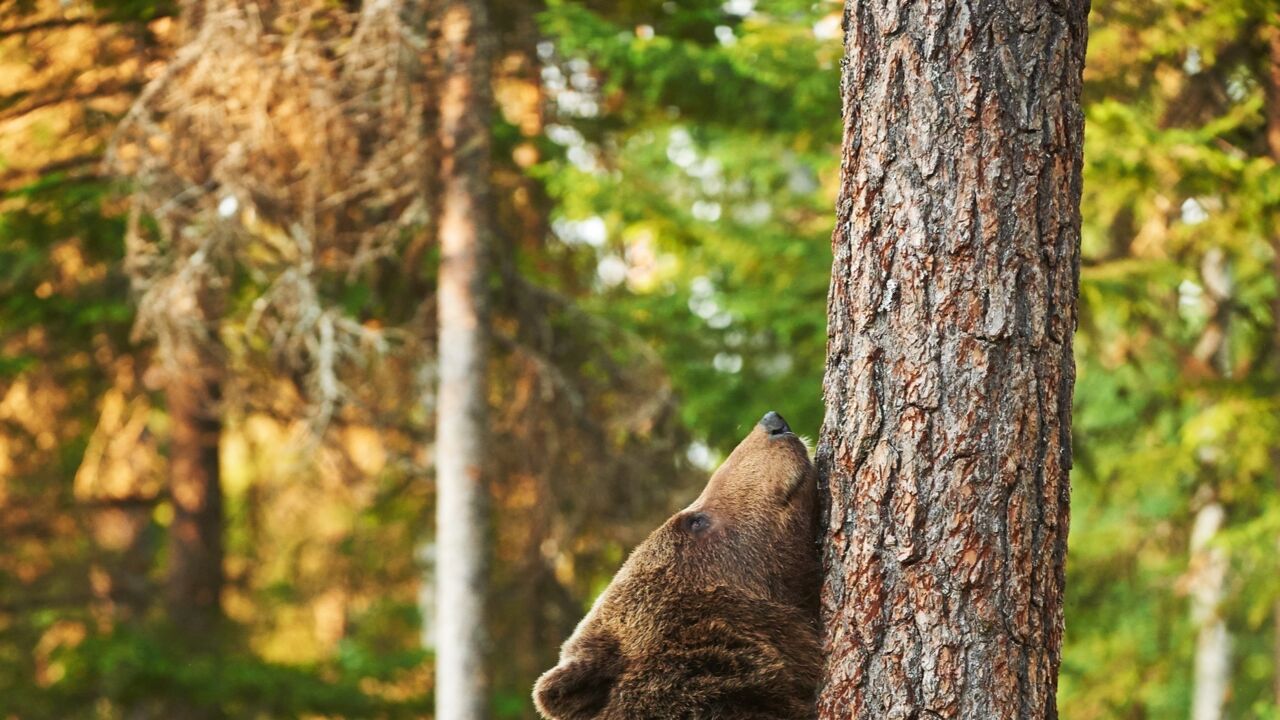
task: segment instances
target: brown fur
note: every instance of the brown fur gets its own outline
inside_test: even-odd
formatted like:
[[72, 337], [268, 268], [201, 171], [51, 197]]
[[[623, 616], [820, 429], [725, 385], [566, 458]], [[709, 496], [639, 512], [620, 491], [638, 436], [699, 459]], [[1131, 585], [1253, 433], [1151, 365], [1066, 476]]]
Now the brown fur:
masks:
[[802, 720], [813, 717], [820, 658], [817, 624], [820, 575], [816, 544], [816, 478], [805, 447], [793, 434], [772, 435], [758, 424], [723, 464], [694, 503], [662, 525], [635, 550], [562, 649], [560, 663], [537, 681], [533, 696], [540, 713], [553, 720]]

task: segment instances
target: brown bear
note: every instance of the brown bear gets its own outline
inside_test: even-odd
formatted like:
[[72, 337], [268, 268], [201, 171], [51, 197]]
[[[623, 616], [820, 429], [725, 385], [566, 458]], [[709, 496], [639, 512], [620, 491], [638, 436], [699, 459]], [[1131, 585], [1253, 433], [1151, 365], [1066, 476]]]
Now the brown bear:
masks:
[[533, 698], [540, 713], [551, 720], [803, 720], [814, 717], [816, 689], [821, 669], [818, 628], [820, 568], [817, 546], [816, 476], [805, 446], [778, 413], [769, 412], [717, 470], [698, 499], [658, 528], [634, 551], [562, 648], [559, 664], [536, 681]]

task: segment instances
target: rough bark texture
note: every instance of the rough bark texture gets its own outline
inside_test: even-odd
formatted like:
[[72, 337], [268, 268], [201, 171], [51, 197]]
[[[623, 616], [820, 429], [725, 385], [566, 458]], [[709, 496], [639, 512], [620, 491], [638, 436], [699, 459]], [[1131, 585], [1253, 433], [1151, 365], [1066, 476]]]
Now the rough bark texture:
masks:
[[489, 179], [489, 89], [490, 41], [484, 4], [475, 0], [459, 0], [443, 3], [441, 18], [440, 146], [442, 150], [440, 239], [441, 251], [438, 292], [439, 334], [436, 454], [437, 518], [436, 718], [440, 720], [480, 720], [486, 716], [484, 617], [487, 531], [482, 463], [485, 431], [486, 373], [483, 254], [487, 239], [486, 189]]
[[176, 627], [184, 629], [191, 638], [204, 637], [215, 627], [221, 615], [220, 596], [224, 582], [223, 559], [223, 498], [220, 484], [219, 444], [222, 427], [219, 405], [220, 385], [208, 364], [200, 361], [200, 351], [189, 349], [182, 353], [166, 382], [165, 393], [171, 428], [169, 447], [170, 494], [174, 515], [168, 531], [169, 554], [166, 581], [166, 598], [169, 618]]
[[824, 385], [827, 413], [817, 457], [826, 485], [823, 610], [827, 668], [819, 709], [822, 718], [1053, 718], [1063, 625], [1062, 602], [1069, 504], [1070, 426], [1078, 274], [1083, 121], [1079, 103], [1086, 36], [1088, 0], [942, 0], [920, 3], [846, 1], [843, 88], [845, 139], [829, 307], [828, 365]]

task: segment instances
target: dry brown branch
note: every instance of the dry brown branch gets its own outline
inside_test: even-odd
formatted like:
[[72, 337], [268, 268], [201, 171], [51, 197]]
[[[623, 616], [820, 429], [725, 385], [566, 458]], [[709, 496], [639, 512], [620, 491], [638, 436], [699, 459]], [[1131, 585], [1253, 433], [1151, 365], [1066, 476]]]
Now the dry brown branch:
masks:
[[[101, 156], [96, 154], [82, 154], [50, 162], [35, 168], [17, 168], [0, 175], [0, 196], [17, 190], [35, 180], [42, 179], [53, 174], [66, 171], [94, 167], [101, 160]], [[83, 174], [76, 176], [83, 179]]]
[[[127, 267], [139, 296], [138, 332], [158, 340], [161, 358], [172, 362], [172, 349], [184, 341], [264, 348], [272, 359], [291, 372], [303, 372], [315, 422], [321, 427], [349, 397], [343, 370], [385, 349], [391, 337], [344, 314], [334, 298], [378, 260], [394, 255], [424, 219], [424, 93], [418, 61], [423, 44], [412, 0], [378, 0], [353, 11], [338, 4], [301, 0], [262, 4], [231, 0], [204, 0], [187, 6], [186, 41], [164, 71], [143, 90], [112, 142], [108, 160], [113, 170], [133, 178], [136, 215], [154, 219], [156, 232], [135, 221], [129, 227]], [[235, 278], [247, 276], [258, 296], [246, 314], [207, 318], [195, 290], [227, 295]]]
[[82, 103], [97, 99], [124, 94], [134, 94], [143, 87], [142, 83], [129, 79], [115, 78], [101, 83], [93, 87], [76, 90], [70, 90], [70, 83], [59, 85], [41, 95], [34, 96], [28, 92], [21, 92], [0, 98], [0, 123], [7, 122], [36, 111], [70, 103]]
[[20, 35], [25, 35], [45, 31], [63, 29], [83, 25], [99, 25], [103, 23], [103, 19], [93, 16], [82, 16], [78, 17], [72, 17], [52, 18], [33, 21], [6, 28], [0, 28], [0, 40]]

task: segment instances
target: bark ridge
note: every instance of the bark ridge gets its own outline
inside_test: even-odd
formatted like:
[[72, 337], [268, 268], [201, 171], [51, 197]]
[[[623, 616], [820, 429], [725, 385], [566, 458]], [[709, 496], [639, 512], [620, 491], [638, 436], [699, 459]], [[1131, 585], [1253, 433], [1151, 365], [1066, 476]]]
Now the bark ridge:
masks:
[[817, 456], [825, 487], [823, 615], [827, 666], [819, 710], [823, 718], [1056, 718], [1055, 691], [1063, 628], [1062, 607], [1071, 461], [1072, 335], [1076, 326], [1083, 126], [1080, 97], [1088, 0], [938, 0], [920, 3], [847, 1], [842, 91], [845, 132], [828, 319], [828, 362], [824, 385], [827, 412]]

